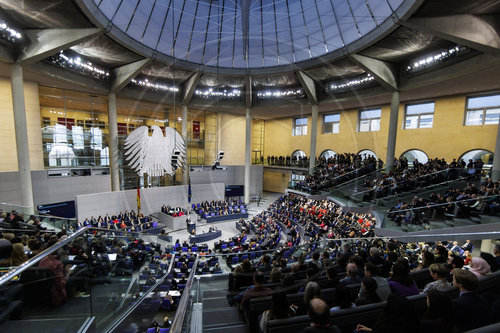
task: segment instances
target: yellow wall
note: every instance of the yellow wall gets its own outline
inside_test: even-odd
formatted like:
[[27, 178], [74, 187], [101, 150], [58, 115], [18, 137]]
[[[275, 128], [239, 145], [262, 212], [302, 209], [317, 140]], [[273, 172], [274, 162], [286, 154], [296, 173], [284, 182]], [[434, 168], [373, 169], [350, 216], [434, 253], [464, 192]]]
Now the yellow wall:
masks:
[[232, 114], [222, 113], [219, 117], [221, 123], [219, 123], [220, 143], [220, 150], [225, 151], [224, 157], [221, 164], [228, 165], [244, 165], [245, 161], [245, 133], [246, 121], [245, 116], [234, 115]]
[[[0, 109], [0, 116], [2, 120], [0, 122], [0, 145], [2, 148], [2, 157], [0, 160], [0, 172], [14, 172], [18, 170], [16, 144], [12, 98], [10, 80], [5, 78], [0, 78], [0, 105], [3, 105]], [[31, 82], [25, 82], [24, 87], [26, 114], [28, 137], [28, 143], [30, 155], [30, 165], [32, 170], [38, 170], [43, 169], [43, 158], [40, 125], [40, 111], [38, 99], [38, 87], [37, 83]]]
[[458, 158], [464, 153], [473, 149], [485, 149], [494, 152], [495, 148], [495, 142], [497, 131], [497, 125], [468, 126], [464, 126], [466, 96], [455, 96], [451, 97], [441, 98], [436, 100], [433, 124], [433, 127], [428, 129], [403, 129], [404, 109], [404, 104], [400, 108], [398, 133], [396, 151], [396, 155], [398, 156], [410, 149], [419, 149], [425, 152], [430, 158], [443, 157], [449, 162], [454, 158]]
[[[454, 158], [458, 158], [464, 153], [473, 149], [483, 149], [494, 151], [497, 125], [469, 126], [464, 126], [466, 96], [453, 96], [436, 99], [433, 127], [429, 129], [403, 129], [405, 104], [401, 104], [399, 108], [398, 128], [396, 148], [396, 157], [411, 149], [419, 149], [425, 152], [431, 158], [440, 157], [450, 161]], [[322, 134], [322, 123], [324, 112], [318, 116], [317, 156], [327, 149], [331, 149], [337, 153], [356, 152], [366, 149], [373, 150], [385, 163], [387, 146], [387, 136], [389, 123], [390, 105], [382, 105], [380, 131], [374, 132], [357, 132], [358, 109], [340, 111], [340, 122], [339, 133], [333, 134]], [[290, 155], [297, 149], [303, 150], [308, 156], [309, 152], [311, 122], [312, 117], [308, 116], [308, 136], [292, 136], [292, 118], [265, 121], [265, 134], [264, 157], [270, 156]]]
[[290, 174], [283, 173], [279, 172], [273, 172], [265, 171], [263, 174], [263, 190], [266, 191], [284, 193], [288, 185]]

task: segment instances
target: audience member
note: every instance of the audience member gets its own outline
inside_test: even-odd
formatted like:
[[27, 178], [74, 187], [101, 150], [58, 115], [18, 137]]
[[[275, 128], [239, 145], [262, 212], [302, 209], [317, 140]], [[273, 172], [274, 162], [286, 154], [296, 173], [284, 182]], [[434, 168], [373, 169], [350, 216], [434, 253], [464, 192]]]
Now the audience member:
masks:
[[311, 320], [312, 324], [308, 327], [302, 330], [301, 333], [322, 333], [320, 332], [329, 333], [342, 333], [335, 325], [331, 325], [330, 320], [330, 314], [329, 309], [327, 303], [320, 298], [312, 298], [307, 304], [308, 308], [307, 312]]
[[456, 268], [452, 270], [453, 280], [453, 285], [460, 290], [460, 296], [452, 301], [453, 316], [457, 331], [460, 332], [466, 331], [489, 324], [489, 304], [485, 298], [475, 292], [479, 282], [477, 275], [469, 271]]
[[428, 283], [424, 288], [423, 293], [427, 293], [431, 290], [445, 290], [451, 287], [451, 284], [447, 280], [449, 274], [449, 270], [442, 264], [436, 263], [429, 266], [429, 272], [431, 276], [435, 281]]

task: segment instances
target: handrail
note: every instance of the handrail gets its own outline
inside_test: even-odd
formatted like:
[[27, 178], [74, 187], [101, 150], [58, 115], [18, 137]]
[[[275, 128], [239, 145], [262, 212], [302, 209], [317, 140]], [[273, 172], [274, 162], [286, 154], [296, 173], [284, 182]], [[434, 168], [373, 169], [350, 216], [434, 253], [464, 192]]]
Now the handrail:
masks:
[[[450, 170], [458, 169], [463, 170], [462, 168], [449, 168], [442, 170], [428, 174], [422, 175], [417, 177], [415, 180], [417, 180], [424, 177], [430, 176], [443, 172]], [[373, 191], [373, 189], [369, 189], [364, 191], [353, 193], [353, 195], [365, 194], [366, 193]], [[454, 181], [466, 179], [465, 175], [464, 177], [459, 177], [449, 181]], [[390, 184], [378, 187], [379, 189], [389, 187], [393, 185], [393, 183]], [[404, 181], [399, 181], [401, 182], [396, 182], [396, 184], [399, 184], [403, 182]]]
[[[112, 332], [119, 327], [119, 326], [136, 308], [140, 306], [143, 300], [147, 297], [149, 293], [153, 291], [165, 280], [172, 270], [174, 261], [175, 261], [175, 254], [173, 254], [167, 271], [154, 285], [152, 285], [149, 291], [144, 293], [140, 299], [138, 299], [136, 303], [125, 312], [121, 314], [118, 320], [116, 320], [114, 324], [105, 331], [109, 332]], [[123, 304], [123, 302], [126, 300], [123, 300], [121, 306], [120, 304], [120, 308]], [[127, 291], [126, 295], [127, 293], [128, 295], [128, 289]]]
[[0, 286], [9, 281], [13, 278], [40, 261], [57, 250], [72, 242], [76, 238], [85, 232], [90, 228], [86, 227], [74, 233], [70, 236], [64, 240], [57, 243], [37, 255], [29, 260], [20, 265], [15, 269], [1, 276], [0, 277]]
[[176, 333], [182, 331], [182, 327], [186, 313], [187, 308], [188, 304], [188, 300], [190, 297], [191, 289], [195, 274], [198, 265], [199, 259], [198, 255], [193, 265], [188, 279], [185, 286], [184, 291], [178, 306], [176, 314], [172, 323], [170, 331]]
[[446, 205], [464, 202], [481, 200], [487, 198], [493, 198], [497, 196], [498, 195], [493, 195], [491, 196], [485, 196], [474, 198], [460, 200], [443, 203], [437, 204], [428, 205], [420, 207], [409, 208], [400, 210], [391, 211], [387, 211], [387, 213], [396, 213], [415, 210], [426, 209], [434, 207], [446, 206]]
[[[363, 178], [371, 175], [374, 173], [380, 172], [380, 171], [385, 169], [386, 168], [382, 168], [375, 170], [368, 173], [360, 177], [355, 178], [347, 181], [341, 184], [336, 185], [334, 188], [331, 188], [332, 191], [339, 190], [338, 187], [343, 187], [348, 184], [352, 182], [361, 180]], [[359, 170], [358, 168], [357, 170]]]
[[16, 229], [11, 229], [1, 228], [0, 230], [1, 232], [10, 231], [17, 232], [21, 231], [27, 233], [39, 231], [41, 233], [58, 233], [58, 231], [54, 230], [41, 230], [37, 228], [35, 229], [22, 229], [24, 228]]

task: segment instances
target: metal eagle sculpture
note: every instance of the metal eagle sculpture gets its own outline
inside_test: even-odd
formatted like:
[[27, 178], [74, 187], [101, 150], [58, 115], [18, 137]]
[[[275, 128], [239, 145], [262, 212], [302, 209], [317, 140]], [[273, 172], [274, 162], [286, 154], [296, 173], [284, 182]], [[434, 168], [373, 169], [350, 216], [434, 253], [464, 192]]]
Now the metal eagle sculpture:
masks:
[[181, 135], [175, 129], [168, 127], [165, 128], [165, 135], [164, 137], [161, 127], [153, 125], [152, 127], [152, 135], [149, 136], [147, 125], [139, 127], [127, 136], [124, 147], [126, 151], [125, 154], [131, 168], [133, 169], [141, 176], [146, 173], [151, 176], [162, 176], [166, 173], [170, 175], [175, 175], [175, 169], [172, 165], [172, 157], [177, 150], [177, 163], [178, 167], [182, 167], [186, 156], [186, 145]]

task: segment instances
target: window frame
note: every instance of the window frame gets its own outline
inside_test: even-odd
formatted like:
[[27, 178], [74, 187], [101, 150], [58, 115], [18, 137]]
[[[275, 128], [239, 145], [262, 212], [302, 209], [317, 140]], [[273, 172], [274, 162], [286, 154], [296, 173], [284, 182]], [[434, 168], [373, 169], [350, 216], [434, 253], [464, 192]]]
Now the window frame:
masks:
[[[327, 113], [322, 115], [322, 134], [339, 134], [340, 130], [340, 113], [338, 112], [336, 113]], [[339, 120], [338, 121], [334, 121], [328, 122], [330, 124], [331, 122], [332, 126], [332, 131], [330, 132], [326, 132], [325, 125], [327, 124], [326, 120], [325, 120], [327, 116], [335, 116], [337, 115], [339, 116]], [[334, 124], [338, 124], [337, 131], [333, 131], [334, 125]]]
[[[370, 108], [360, 109], [358, 111], [358, 118], [357, 131], [360, 132], [376, 132], [380, 131], [380, 127], [382, 112], [382, 107], [378, 107], [374, 108]], [[372, 118], [362, 119], [361, 117], [362, 113], [367, 111], [380, 111], [380, 116], [377, 118]], [[369, 128], [367, 131], [361, 130], [361, 121], [367, 121], [365, 120], [369, 120]], [[378, 129], [376, 130], [372, 129], [373, 124], [373, 120], [378, 120]]]
[[[486, 116], [488, 108], [489, 109], [500, 109], [500, 105], [496, 106], [485, 107], [479, 108], [468, 108], [469, 100], [469, 99], [473, 98], [484, 97], [500, 95], [500, 92], [496, 92], [492, 93], [476, 95], [472, 95], [466, 96], [464, 111], [463, 126], [476, 126], [499, 125], [500, 127], [500, 115], [498, 123], [494, 124], [485, 124]], [[468, 124], [467, 122], [467, 118], [469, 111], [482, 111], [482, 115], [481, 122], [480, 124]]]
[[[436, 100], [425, 100], [427, 101], [423, 101], [413, 102], [405, 104], [403, 125], [403, 129], [405, 130], [420, 129], [429, 129], [433, 128], [434, 122], [434, 116], [436, 104]], [[417, 127], [413, 128], [408, 128], [406, 124], [408, 116], [408, 106], [412, 106], [425, 104], [429, 104], [431, 103], [435, 104], [434, 105], [433, 111], [432, 113], [428, 112], [424, 112], [410, 115], [411, 116], [417, 116]], [[421, 121], [422, 115], [432, 115], [432, 126], [428, 127], [421, 127]]]
[[[297, 117], [292, 119], [292, 136], [306, 136], [307, 134], [308, 121], [308, 117]], [[297, 120], [299, 120], [304, 118], [306, 123], [302, 125], [297, 125]], [[300, 134], [297, 133], [297, 129], [299, 129], [300, 127]], [[305, 128], [305, 132], [304, 130]]]

